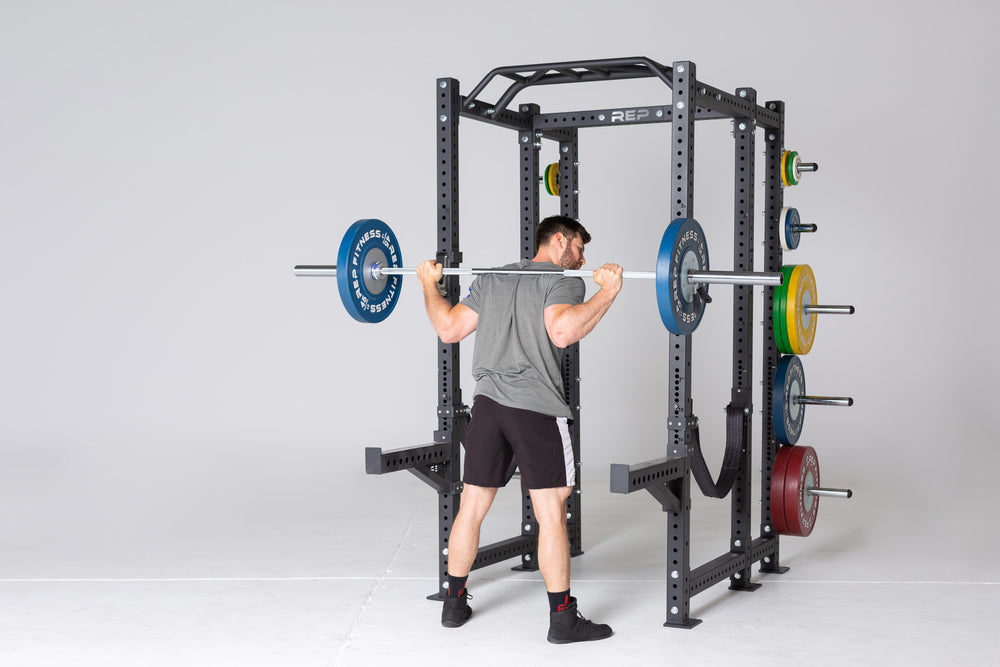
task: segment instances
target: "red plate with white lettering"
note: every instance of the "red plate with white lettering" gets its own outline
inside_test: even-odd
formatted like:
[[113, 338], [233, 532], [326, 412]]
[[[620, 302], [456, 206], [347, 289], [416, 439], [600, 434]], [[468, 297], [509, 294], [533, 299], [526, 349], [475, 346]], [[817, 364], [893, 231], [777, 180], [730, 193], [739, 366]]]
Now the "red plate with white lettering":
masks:
[[[814, 449], [808, 446], [782, 446], [775, 458], [771, 484], [771, 510], [776, 532], [782, 534], [807, 537], [814, 528], [818, 512], [819, 497], [811, 494], [810, 490], [820, 486], [818, 458]], [[783, 475], [776, 474], [784, 467]], [[783, 516], [783, 524], [778, 518]]]

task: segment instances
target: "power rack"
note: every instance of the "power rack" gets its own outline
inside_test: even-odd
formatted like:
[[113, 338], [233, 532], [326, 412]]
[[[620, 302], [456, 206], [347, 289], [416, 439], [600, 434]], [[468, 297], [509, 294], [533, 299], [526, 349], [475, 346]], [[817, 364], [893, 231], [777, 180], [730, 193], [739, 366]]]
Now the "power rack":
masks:
[[[578, 219], [578, 128], [671, 123], [671, 219], [693, 217], [694, 148], [696, 120], [729, 119], [733, 122], [734, 154], [734, 271], [753, 271], [755, 153], [757, 128], [763, 130], [766, 153], [764, 270], [779, 271], [783, 260], [778, 227], [783, 204], [782, 170], [784, 103], [775, 100], [758, 106], [754, 88], [744, 87], [731, 94], [697, 80], [695, 63], [681, 60], [668, 67], [643, 56], [495, 68], [464, 97], [455, 78], [436, 80], [437, 260], [447, 267], [458, 267], [462, 260], [459, 239], [459, 121], [462, 116], [517, 131], [520, 154], [521, 258], [534, 257], [534, 231], [539, 221], [539, 152], [543, 140], [559, 142], [560, 213]], [[741, 447], [731, 497], [731, 535], [728, 551], [699, 567], [690, 563], [691, 459], [699, 446], [690, 388], [693, 348], [692, 336], [669, 335], [670, 379], [667, 450], [665, 457], [634, 465], [611, 465], [611, 491], [616, 494], [647, 490], [667, 514], [667, 626], [692, 627], [701, 621], [690, 617], [691, 597], [728, 578], [732, 590], [751, 591], [760, 586], [751, 582], [751, 566], [760, 561], [762, 572], [781, 573], [788, 569], [779, 565], [779, 538], [771, 522], [771, 472], [779, 444], [770, 419], [762, 419], [760, 537], [751, 536], [752, 474], [753, 286], [734, 287], [732, 402], [728, 411], [743, 422], [737, 432]], [[378, 447], [366, 448], [366, 472], [375, 475], [407, 469], [438, 491], [438, 590], [428, 598], [440, 600], [447, 585], [448, 540], [461, 495], [460, 445], [469, 417], [469, 407], [463, 403], [460, 382], [460, 345], [438, 343], [438, 427], [430, 444], [384, 452]], [[670, 104], [548, 113], [528, 102], [511, 109], [513, 98], [529, 87], [656, 77], [672, 91]], [[519, 569], [536, 570], [537, 529], [528, 492], [524, 490], [520, 535], [480, 548], [473, 569], [520, 557]], [[568, 402], [576, 414], [571, 426], [572, 447], [580, 462], [580, 422], [579, 349], [576, 343], [563, 352], [563, 379]], [[763, 415], [771, 414], [771, 391], [779, 355], [771, 318], [763, 318]], [[567, 508], [571, 555], [582, 554], [580, 474]], [[497, 78], [511, 82], [495, 104], [479, 96]], [[445, 295], [454, 306], [461, 296], [458, 275], [444, 276]], [[764, 289], [765, 312], [771, 312], [774, 288]]]

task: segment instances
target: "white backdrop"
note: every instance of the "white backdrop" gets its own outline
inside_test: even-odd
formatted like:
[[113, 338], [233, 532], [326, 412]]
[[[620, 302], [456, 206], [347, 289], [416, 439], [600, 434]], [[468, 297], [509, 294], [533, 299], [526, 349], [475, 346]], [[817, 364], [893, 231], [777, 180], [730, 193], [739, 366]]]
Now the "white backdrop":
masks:
[[[992, 264], [998, 240], [994, 188], [987, 183], [997, 153], [995, 11], [975, 2], [817, 3], [538, 3], [520, 8], [469, 2], [208, 2], [5, 3], [0, 9], [0, 302], [0, 578], [45, 577], [324, 574], [332, 553], [364, 555], [380, 545], [351, 541], [356, 527], [386, 520], [420, 484], [408, 475], [365, 477], [364, 446], [400, 447], [429, 442], [436, 425], [436, 344], [415, 285], [406, 285], [395, 313], [381, 326], [355, 324], [340, 307], [333, 281], [294, 279], [295, 263], [332, 263], [345, 227], [360, 217], [382, 217], [397, 231], [407, 266], [433, 254], [435, 78], [453, 75], [466, 92], [496, 66], [639, 55], [663, 62], [692, 60], [701, 79], [720, 88], [755, 87], [759, 98], [787, 103], [786, 146], [822, 166], [784, 199], [821, 228], [786, 260], [813, 266], [822, 302], [855, 304], [854, 318], [825, 317], [805, 366], [811, 391], [855, 397], [853, 409], [810, 409], [802, 443], [818, 448], [825, 482], [857, 492], [851, 503], [827, 502], [811, 549], [836, 551], [825, 578], [997, 581], [984, 554], [997, 549], [992, 493], [997, 465], [996, 378], [1000, 375]], [[584, 482], [591, 497], [607, 495], [608, 463], [637, 463], [664, 455], [667, 335], [658, 320], [652, 284], [630, 284], [582, 349]], [[594, 236], [587, 259], [651, 270], [665, 224], [663, 125], [581, 132], [581, 217]], [[501, 263], [518, 256], [516, 133], [462, 121], [461, 228], [466, 265]], [[730, 304], [726, 288], [714, 288], [715, 300], [694, 338], [694, 400], [711, 462], [721, 458], [723, 407], [729, 399]], [[697, 126], [695, 212], [708, 232], [715, 269], [731, 265], [732, 162], [728, 123], [705, 123]], [[537, 89], [517, 98], [548, 111], [669, 103], [669, 89], [651, 80]], [[660, 521], [656, 504], [644, 499], [639, 520]]]

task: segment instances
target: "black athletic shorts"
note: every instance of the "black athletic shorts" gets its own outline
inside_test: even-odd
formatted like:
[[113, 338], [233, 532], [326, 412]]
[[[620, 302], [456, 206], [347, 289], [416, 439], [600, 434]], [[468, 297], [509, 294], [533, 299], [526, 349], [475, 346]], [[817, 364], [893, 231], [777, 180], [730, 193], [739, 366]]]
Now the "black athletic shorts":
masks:
[[509, 478], [508, 472], [515, 457], [525, 489], [537, 489], [574, 486], [575, 482], [576, 465], [571, 443], [567, 418], [547, 415], [529, 410], [504, 406], [485, 396], [480, 395], [475, 397], [469, 426], [464, 438], [465, 456], [463, 481], [468, 484], [489, 488], [505, 486]]

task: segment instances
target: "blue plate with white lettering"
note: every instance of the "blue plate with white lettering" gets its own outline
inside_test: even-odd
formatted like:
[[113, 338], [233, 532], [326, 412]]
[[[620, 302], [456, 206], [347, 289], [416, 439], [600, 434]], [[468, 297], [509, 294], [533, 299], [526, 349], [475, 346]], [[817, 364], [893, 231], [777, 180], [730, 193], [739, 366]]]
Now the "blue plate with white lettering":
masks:
[[[694, 218], [678, 218], [669, 224], [662, 238], [658, 253], [655, 276], [657, 303], [663, 324], [674, 335], [688, 335], [696, 329], [704, 313], [705, 301], [698, 292], [698, 286], [687, 282], [688, 272], [709, 271], [707, 243], [700, 225]], [[703, 285], [706, 292], [709, 285]]]
[[346, 232], [340, 245], [337, 257], [337, 285], [342, 302], [349, 315], [359, 322], [376, 323], [383, 321], [390, 314], [398, 300], [402, 282], [401, 275], [382, 276], [377, 269], [389, 267], [400, 267], [402, 262], [399, 244], [394, 234], [387, 224], [377, 219], [363, 219], [354, 223]]
[[778, 361], [772, 395], [772, 420], [777, 439], [783, 444], [794, 445], [801, 435], [804, 422], [805, 405], [798, 402], [798, 398], [806, 395], [806, 391], [803, 365], [796, 355], [785, 355]]

